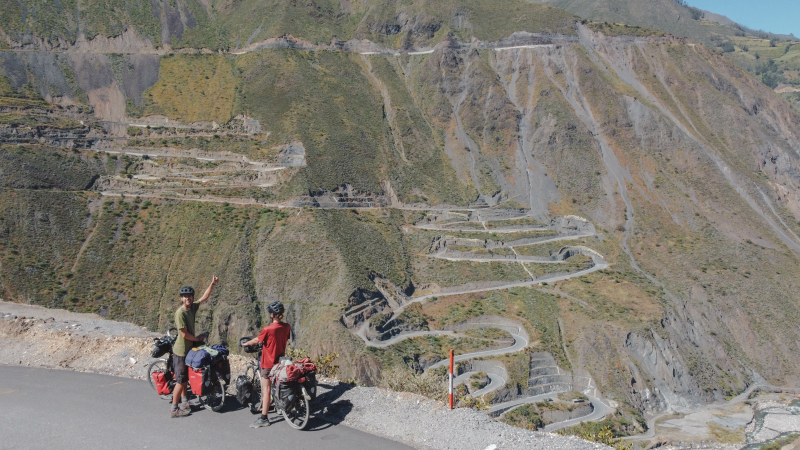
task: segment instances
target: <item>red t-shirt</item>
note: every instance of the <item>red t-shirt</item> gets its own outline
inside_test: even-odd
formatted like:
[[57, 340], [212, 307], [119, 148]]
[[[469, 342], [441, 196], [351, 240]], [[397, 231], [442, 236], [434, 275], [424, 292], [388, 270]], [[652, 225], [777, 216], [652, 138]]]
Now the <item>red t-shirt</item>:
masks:
[[278, 363], [280, 357], [285, 355], [285, 351], [290, 335], [290, 326], [285, 323], [272, 323], [262, 329], [257, 340], [263, 344], [260, 368], [271, 369], [274, 364]]

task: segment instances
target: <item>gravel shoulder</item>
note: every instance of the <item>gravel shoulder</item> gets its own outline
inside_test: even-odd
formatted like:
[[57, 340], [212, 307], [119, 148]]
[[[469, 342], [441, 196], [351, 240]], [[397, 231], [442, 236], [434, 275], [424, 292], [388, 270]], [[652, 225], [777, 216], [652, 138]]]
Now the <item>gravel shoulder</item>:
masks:
[[[495, 420], [480, 412], [464, 408], [448, 411], [444, 404], [414, 394], [394, 392], [378, 388], [353, 386], [330, 379], [321, 379], [321, 391], [316, 414], [334, 423], [340, 423], [373, 434], [386, 437], [423, 450], [454, 450], [494, 448], [498, 450], [573, 449], [606, 449], [610, 447], [566, 436], [520, 429]], [[152, 339], [161, 335], [131, 324], [106, 320], [94, 314], [84, 314], [0, 301], [0, 365], [11, 365], [62, 369], [144, 379], [147, 365], [151, 360]], [[233, 355], [230, 359], [234, 378], [243, 372], [247, 357]]]

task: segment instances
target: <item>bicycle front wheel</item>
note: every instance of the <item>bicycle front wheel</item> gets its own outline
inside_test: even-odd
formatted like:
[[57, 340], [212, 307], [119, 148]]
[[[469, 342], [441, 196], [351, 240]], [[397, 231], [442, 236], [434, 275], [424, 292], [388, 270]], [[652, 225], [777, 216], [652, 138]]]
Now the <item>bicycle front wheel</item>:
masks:
[[[167, 361], [163, 359], [159, 359], [149, 364], [147, 371], [147, 378], [152, 389], [158, 394], [158, 391], [153, 378], [153, 373], [167, 373], [168, 371]], [[158, 395], [163, 399], [172, 399], [171, 393], [174, 388], [174, 381], [170, 381], [169, 386], [170, 390], [170, 394]]]
[[307, 425], [309, 421], [310, 411], [308, 398], [308, 394], [304, 387], [301, 387], [301, 394], [298, 399], [293, 403], [295, 404], [287, 409], [289, 410], [281, 410], [282, 415], [286, 421], [291, 427], [302, 431]]

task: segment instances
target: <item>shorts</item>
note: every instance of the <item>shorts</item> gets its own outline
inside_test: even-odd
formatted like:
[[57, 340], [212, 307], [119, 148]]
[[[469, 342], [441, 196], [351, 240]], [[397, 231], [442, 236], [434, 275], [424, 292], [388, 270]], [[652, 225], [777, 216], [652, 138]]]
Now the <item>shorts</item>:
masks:
[[271, 368], [259, 368], [260, 373], [262, 378], [268, 379], [271, 371]]
[[172, 359], [174, 376], [175, 382], [178, 384], [182, 384], [188, 381], [188, 371], [187, 367], [185, 363], [185, 356], [173, 355]]

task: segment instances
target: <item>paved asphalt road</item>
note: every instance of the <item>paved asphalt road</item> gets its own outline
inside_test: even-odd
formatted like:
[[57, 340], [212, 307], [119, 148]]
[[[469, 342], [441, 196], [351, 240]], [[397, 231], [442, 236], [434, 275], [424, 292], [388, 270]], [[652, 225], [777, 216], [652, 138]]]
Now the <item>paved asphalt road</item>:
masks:
[[[78, 450], [97, 449], [235, 449], [260, 448], [310, 449], [318, 450], [343, 449], [410, 450], [408, 446], [347, 427], [312, 418], [308, 430], [300, 431], [291, 428], [281, 420], [268, 428], [253, 429], [248, 426], [256, 417], [237, 403], [234, 397], [227, 397], [224, 409], [218, 413], [203, 409], [186, 418], [170, 419], [168, 402], [159, 398], [146, 381], [69, 371], [40, 369], [12, 366], [0, 366], [0, 449], [46, 449], [51, 450], [74, 449]], [[274, 423], [277, 417], [270, 415]]]

